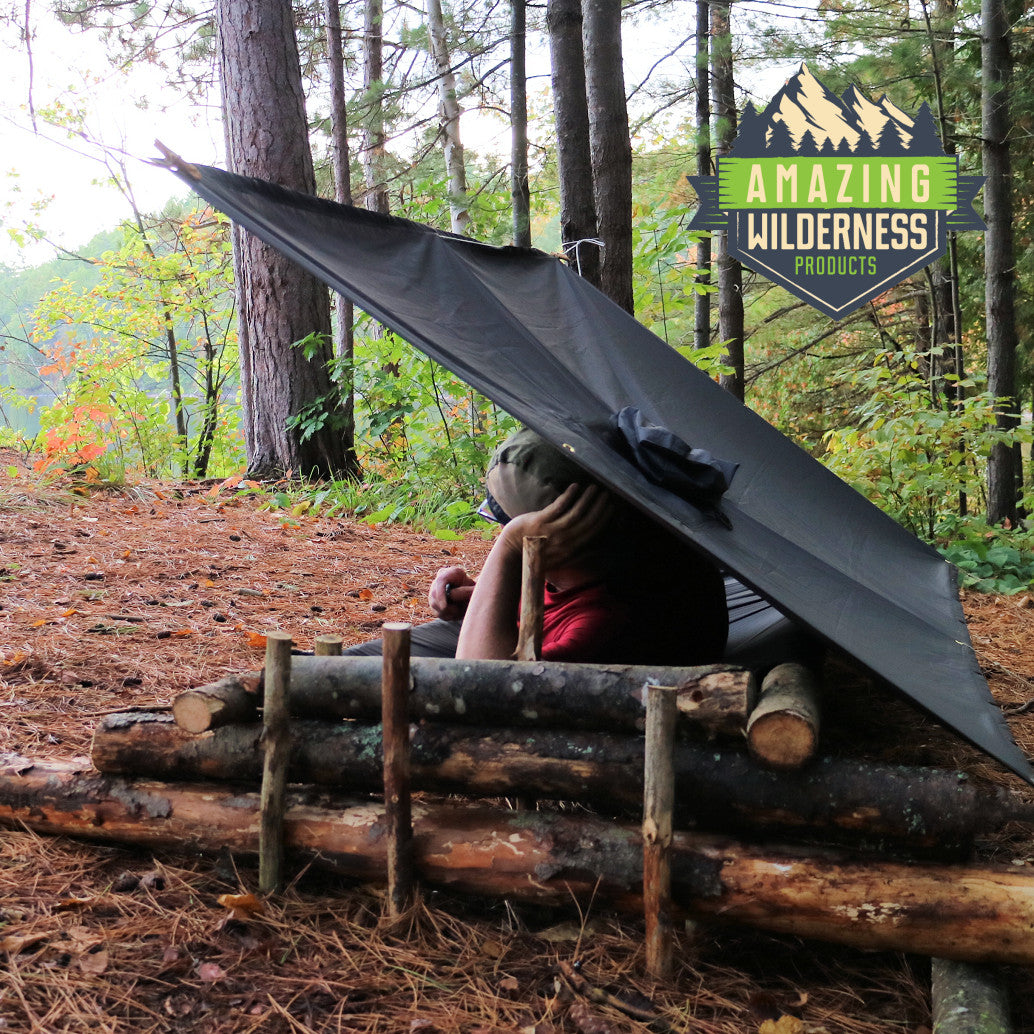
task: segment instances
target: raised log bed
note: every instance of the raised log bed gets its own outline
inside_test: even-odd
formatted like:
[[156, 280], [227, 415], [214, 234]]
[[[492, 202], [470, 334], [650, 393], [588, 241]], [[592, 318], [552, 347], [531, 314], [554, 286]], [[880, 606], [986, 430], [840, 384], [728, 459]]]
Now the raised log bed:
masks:
[[[1034, 878], [1002, 869], [858, 862], [833, 853], [747, 846], [722, 837], [677, 833], [673, 837], [673, 892], [677, 906], [691, 914], [870, 949], [906, 951], [962, 960], [1034, 964]], [[562, 905], [594, 899], [620, 909], [642, 910], [642, 843], [639, 829], [584, 816], [417, 804], [413, 815], [416, 870], [425, 883], [462, 892]], [[75, 765], [26, 761], [8, 756], [0, 766], [0, 824], [150, 847], [255, 853], [258, 839], [258, 795], [209, 785], [175, 785], [105, 776]], [[359, 879], [383, 881], [386, 868], [384, 806], [290, 793], [284, 819], [287, 849], [298, 861], [331, 868]]]
[[[760, 769], [744, 751], [680, 741], [675, 749], [676, 815], [679, 824], [721, 829], [817, 830], [827, 837], [848, 836], [901, 841], [913, 848], [949, 848], [1013, 820], [1034, 822], [1034, 807], [1001, 790], [981, 790], [961, 773], [936, 769], [821, 759], [802, 771], [776, 772]], [[520, 795], [590, 802], [613, 814], [642, 815], [644, 746], [642, 737], [519, 729], [483, 729], [427, 722], [411, 730], [413, 788], [486, 797]], [[130, 712], [104, 717], [94, 731], [92, 762], [101, 772], [135, 774], [162, 779], [219, 779], [256, 784], [260, 775], [259, 724], [235, 725], [194, 737], [181, 731], [165, 712]], [[381, 731], [377, 723], [295, 721], [289, 780], [352, 790], [382, 790]]]
[[[689, 721], [713, 731], [741, 732], [757, 691], [752, 673], [729, 665], [686, 667], [575, 664], [560, 662], [444, 659], [415, 657], [411, 659], [410, 718], [459, 722], [485, 726], [523, 726], [642, 732], [645, 726], [644, 686], [650, 684], [678, 687], [679, 712]], [[297, 717], [379, 720], [381, 711], [381, 659], [377, 657], [293, 656], [290, 695], [291, 713]], [[183, 727], [197, 733], [224, 723], [219, 697], [226, 694], [226, 715], [261, 702], [261, 682], [253, 674], [184, 692], [173, 708], [191, 716]]]

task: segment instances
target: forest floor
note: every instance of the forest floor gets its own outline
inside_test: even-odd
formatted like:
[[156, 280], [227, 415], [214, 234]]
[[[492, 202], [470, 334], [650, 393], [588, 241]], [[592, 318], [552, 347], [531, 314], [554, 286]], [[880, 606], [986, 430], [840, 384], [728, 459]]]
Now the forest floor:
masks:
[[[868, 953], [718, 925], [678, 931], [676, 977], [662, 986], [644, 976], [642, 924], [598, 907], [580, 916], [428, 894], [407, 933], [382, 920], [382, 892], [307, 871], [247, 922], [229, 917], [218, 896], [255, 890], [257, 871], [251, 862], [135, 850], [5, 829], [0, 837], [0, 1032], [315, 1032], [338, 1031], [595, 1034], [649, 1029], [611, 1006], [558, 990], [557, 965], [578, 959], [589, 982], [608, 991], [646, 995], [671, 1031], [780, 1034], [930, 1034], [929, 960], [897, 953]], [[427, 619], [426, 587], [438, 567], [459, 562], [475, 573], [490, 545], [479, 533], [452, 542], [396, 526], [377, 526], [261, 508], [264, 498], [210, 483], [143, 483], [113, 491], [39, 482], [13, 452], [0, 455], [0, 753], [54, 761], [88, 757], [93, 727], [102, 716], [130, 707], [168, 705], [178, 691], [261, 666], [264, 633], [286, 630], [304, 650], [324, 631], [342, 634], [347, 644], [374, 637], [384, 621]], [[967, 595], [963, 599], [979, 660], [1023, 750], [1034, 754], [1034, 641], [1034, 598]], [[909, 709], [880, 705], [867, 730], [857, 723], [832, 743], [858, 741], [862, 755], [964, 768], [977, 780], [998, 782], [1022, 794], [1021, 782]], [[1034, 976], [1013, 966], [1003, 971], [1013, 990], [1017, 1034], [1034, 1034]], [[1034, 871], [1034, 843], [1029, 828], [984, 845], [986, 856]]]

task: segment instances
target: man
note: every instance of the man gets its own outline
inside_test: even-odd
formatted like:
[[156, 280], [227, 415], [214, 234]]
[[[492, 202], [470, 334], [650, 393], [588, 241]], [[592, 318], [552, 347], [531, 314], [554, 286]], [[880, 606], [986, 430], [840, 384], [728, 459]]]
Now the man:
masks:
[[[511, 436], [496, 450], [486, 475], [487, 500], [482, 512], [504, 525], [476, 581], [459, 565], [440, 570], [431, 585], [427, 600], [439, 619], [412, 630], [412, 655], [503, 659], [512, 657], [517, 643], [523, 537], [546, 536], [543, 558], [546, 584], [542, 659], [603, 663], [702, 664], [722, 660], [728, 626], [724, 579], [716, 565], [599, 486], [583, 470], [527, 428]], [[345, 653], [379, 653], [379, 642], [350, 649]]]

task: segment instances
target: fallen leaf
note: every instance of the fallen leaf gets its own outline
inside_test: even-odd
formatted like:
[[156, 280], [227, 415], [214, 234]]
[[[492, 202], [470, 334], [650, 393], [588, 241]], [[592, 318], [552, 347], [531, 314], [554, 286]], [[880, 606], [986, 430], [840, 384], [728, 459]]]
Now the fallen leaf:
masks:
[[207, 962], [200, 964], [197, 971], [199, 979], [206, 982], [213, 983], [220, 981], [226, 977], [226, 972], [216, 963]]
[[481, 945], [481, 954], [490, 959], [497, 959], [506, 953], [506, 946], [497, 940], [487, 939]]
[[95, 975], [99, 975], [104, 973], [108, 967], [109, 959], [108, 952], [103, 949], [97, 951], [87, 952], [79, 956], [78, 961], [79, 968], [82, 972]]
[[759, 1026], [759, 1034], [802, 1034], [805, 1025], [799, 1018], [783, 1014], [778, 1020], [766, 1020]]
[[248, 631], [246, 634], [248, 645], [253, 648], [264, 650], [266, 647], [267, 637], [263, 634]]
[[617, 1034], [616, 1029], [602, 1017], [594, 1012], [586, 1002], [576, 1001], [568, 1011], [568, 1015], [577, 1029], [582, 1034]]
[[368, 588], [364, 588], [359, 590], [358, 597], [360, 600], [367, 601], [374, 599], [374, 593]]
[[512, 976], [507, 976], [502, 979], [499, 984], [500, 989], [504, 991], [518, 991], [520, 986], [518, 980]]
[[257, 914], [261, 914], [264, 910], [264, 905], [261, 899], [251, 893], [244, 894], [221, 894], [217, 899], [217, 903], [230, 910], [234, 918], [241, 919], [246, 919]]
[[8, 934], [0, 940], [0, 950], [9, 954], [15, 954], [47, 939], [48, 935], [44, 933], [32, 933], [23, 935], [15, 934]]

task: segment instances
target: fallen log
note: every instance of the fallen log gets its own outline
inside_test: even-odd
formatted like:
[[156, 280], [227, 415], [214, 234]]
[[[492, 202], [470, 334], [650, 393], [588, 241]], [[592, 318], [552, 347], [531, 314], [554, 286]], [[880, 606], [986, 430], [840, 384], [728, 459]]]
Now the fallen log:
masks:
[[[868, 949], [904, 951], [972, 961], [1034, 964], [1034, 878], [1004, 869], [889, 863], [861, 864], [829, 851], [805, 855], [788, 848], [746, 846], [726, 838], [679, 832], [673, 836], [673, 895], [680, 912]], [[622, 910], [642, 911], [642, 838], [636, 826], [612, 824], [589, 816], [415, 803], [413, 816], [416, 869], [423, 882], [461, 892], [556, 905], [603, 903]], [[0, 825], [150, 847], [255, 854], [258, 837], [258, 794], [210, 785], [178, 785], [126, 780], [67, 763], [31, 761], [7, 756], [0, 764]], [[386, 870], [386, 836], [383, 805], [290, 792], [284, 823], [286, 846], [297, 862], [330, 868], [354, 878], [383, 881]]]
[[806, 666], [795, 662], [788, 662], [776, 666], [766, 675], [762, 683], [757, 704], [749, 715], [746, 726], [748, 747], [752, 755], [762, 764], [779, 769], [799, 768], [814, 757], [817, 749], [820, 723], [817, 685], [814, 675]]
[[[645, 685], [652, 684], [678, 687], [679, 711], [690, 721], [715, 731], [742, 732], [756, 690], [752, 673], [727, 665], [681, 667], [578, 664], [536, 661], [464, 660], [414, 657], [411, 664], [410, 717], [488, 726], [503, 725], [642, 732], [645, 727]], [[299, 717], [377, 720], [380, 716], [380, 659], [375, 657], [328, 657], [300, 656], [292, 659], [291, 712]]]
[[995, 968], [935, 957], [931, 962], [931, 994], [933, 1034], [1011, 1034], [1008, 995], [1002, 973]]
[[[892, 766], [825, 758], [800, 771], [778, 772], [760, 769], [744, 751], [709, 747], [682, 740], [675, 748], [676, 816], [681, 826], [728, 830], [774, 828], [783, 831], [820, 831], [824, 836], [899, 842], [913, 849], [949, 850], [1012, 821], [1034, 822], [1034, 806], [1001, 789], [979, 789], [961, 772], [911, 766]], [[411, 729], [413, 788], [483, 797], [525, 795], [591, 803], [613, 814], [642, 815], [644, 745], [642, 737], [517, 729], [484, 729], [427, 722]], [[237, 725], [192, 737], [178, 728], [166, 712], [108, 714], [96, 725], [91, 756], [98, 771], [174, 779], [217, 779], [256, 783], [260, 772], [259, 725]], [[378, 791], [383, 787], [379, 724], [297, 720], [288, 778], [293, 782], [323, 784], [341, 789]]]

